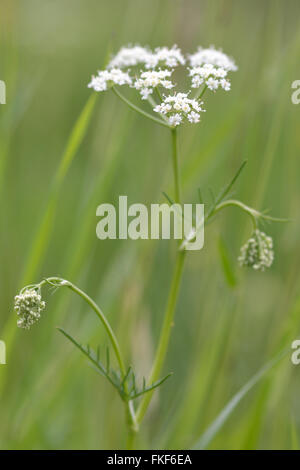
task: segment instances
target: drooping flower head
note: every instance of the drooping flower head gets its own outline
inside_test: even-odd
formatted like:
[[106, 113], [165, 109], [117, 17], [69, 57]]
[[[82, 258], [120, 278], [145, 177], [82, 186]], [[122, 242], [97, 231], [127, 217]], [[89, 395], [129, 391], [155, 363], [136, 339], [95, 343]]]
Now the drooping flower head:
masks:
[[263, 232], [257, 229], [256, 229], [252, 235], [252, 236], [241, 249], [241, 253], [238, 259], [241, 266], [251, 267], [256, 270], [264, 271], [268, 267], [272, 265], [274, 259], [273, 242], [272, 238], [268, 236]]
[[19, 318], [17, 324], [18, 327], [28, 329], [35, 323], [40, 319], [41, 313], [45, 307], [45, 303], [42, 299], [39, 289], [30, 287], [22, 290], [19, 295], [15, 296], [15, 304], [14, 308]]

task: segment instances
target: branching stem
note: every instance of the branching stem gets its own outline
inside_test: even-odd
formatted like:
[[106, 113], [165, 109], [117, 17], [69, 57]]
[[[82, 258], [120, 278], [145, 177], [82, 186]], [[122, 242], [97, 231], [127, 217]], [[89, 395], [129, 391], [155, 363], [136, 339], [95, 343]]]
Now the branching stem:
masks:
[[[168, 347], [179, 293], [182, 277], [186, 252], [185, 250], [181, 251], [178, 251], [174, 272], [167, 304], [159, 341], [152, 369], [149, 380], [149, 383], [154, 382], [159, 378], [163, 367]], [[180, 184], [178, 160], [177, 131], [174, 127], [172, 130], [172, 157], [174, 181], [175, 202], [180, 204], [181, 200], [180, 191]], [[144, 396], [137, 411], [137, 421], [140, 424], [147, 410], [151, 400], [153, 393], [152, 391]]]
[[130, 101], [124, 96], [114, 87], [112, 87], [112, 91], [124, 102], [132, 109], [147, 118], [153, 121], [170, 129], [172, 127], [166, 122], [165, 122], [161, 119], [157, 118], [149, 113], [140, 108]]
[[[107, 333], [112, 346], [123, 377], [127, 376], [126, 375], [126, 370], [118, 341], [108, 321], [102, 311], [99, 307], [86, 293], [70, 282], [61, 278], [57, 277], [51, 277], [43, 280], [38, 286], [41, 287], [46, 284], [49, 284], [55, 287], [67, 287], [81, 297], [94, 311], [100, 320], [104, 327]], [[124, 401], [127, 421], [128, 426], [130, 435], [136, 433], [138, 429], [135, 413], [132, 401], [130, 400], [128, 401]], [[125, 380], [124, 388], [126, 389], [127, 385]]]

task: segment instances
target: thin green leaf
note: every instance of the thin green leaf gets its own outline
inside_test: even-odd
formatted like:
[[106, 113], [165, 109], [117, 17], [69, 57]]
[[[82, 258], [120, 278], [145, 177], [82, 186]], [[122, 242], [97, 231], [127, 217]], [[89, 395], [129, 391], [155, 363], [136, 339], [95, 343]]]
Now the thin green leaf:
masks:
[[227, 282], [230, 287], [235, 287], [237, 283], [236, 275], [235, 274], [232, 261], [226, 245], [225, 244], [222, 238], [220, 237], [218, 245], [219, 252], [220, 256], [221, 264], [225, 278]]
[[211, 197], [212, 203], [213, 206], [217, 205], [216, 204], [216, 198], [213, 190], [210, 186], [209, 191]]
[[145, 383], [144, 381], [143, 389], [139, 392], [135, 393], [135, 394], [130, 396], [131, 399], [134, 399], [139, 397], [146, 393], [147, 393], [157, 388], [163, 384], [172, 374], [173, 373], [169, 373], [169, 374], [160, 380], [159, 380], [155, 382], [151, 385], [149, 387], [145, 387]]
[[80, 352], [88, 358], [93, 365], [95, 370], [108, 379], [108, 380], [119, 392], [119, 388], [118, 385], [109, 375], [106, 371], [105, 368], [100, 361], [98, 361], [96, 357], [92, 354], [89, 346], [86, 348], [80, 344], [69, 334], [64, 330], [61, 328], [57, 328], [74, 346], [78, 348]]
[[221, 411], [217, 417], [199, 439], [193, 448], [193, 449], [198, 450], [206, 449], [216, 435], [221, 429], [230, 416], [237, 406], [241, 401], [254, 386], [265, 376], [267, 372], [281, 360], [281, 359], [290, 351], [286, 349], [282, 351], [265, 365], [239, 390]]
[[200, 187], [198, 189], [198, 195], [199, 203], [201, 204], [205, 203], [203, 201], [202, 193]]
[[106, 355], [106, 370], [109, 375], [110, 369], [110, 356], [109, 349], [107, 346]]
[[240, 175], [247, 163], [247, 160], [244, 160], [243, 162], [232, 179], [229, 183], [220, 193], [217, 198], [217, 203], [221, 202], [228, 194]]
[[170, 196], [165, 192], [163, 192], [163, 194], [168, 201], [170, 205], [171, 205], [175, 204], [174, 200], [172, 200]]
[[70, 135], [55, 176], [52, 191], [35, 235], [33, 239], [28, 258], [28, 262], [22, 278], [22, 284], [26, 284], [28, 280], [34, 278], [38, 266], [45, 253], [49, 243], [57, 207], [59, 200], [59, 196], [65, 176], [81, 144], [86, 133], [92, 114], [96, 100], [96, 93], [91, 95], [74, 125]]

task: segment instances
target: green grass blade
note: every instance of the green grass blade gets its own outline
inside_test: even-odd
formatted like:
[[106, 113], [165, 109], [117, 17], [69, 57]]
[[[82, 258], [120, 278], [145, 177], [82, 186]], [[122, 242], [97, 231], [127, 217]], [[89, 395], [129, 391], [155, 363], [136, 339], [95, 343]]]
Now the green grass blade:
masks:
[[[96, 99], [97, 94], [92, 94], [89, 98], [78, 118], [72, 130], [70, 135], [58, 169], [54, 181], [54, 186], [35, 236], [34, 235], [27, 264], [20, 282], [22, 286], [34, 279], [39, 265], [46, 251], [51, 235], [55, 213], [59, 199], [59, 194], [66, 174], [83, 140], [90, 122]], [[3, 331], [3, 336], [5, 337], [7, 350], [11, 351], [16, 333], [15, 317], [12, 314], [8, 319]], [[7, 373], [2, 373], [0, 380], [0, 395], [4, 386]]]
[[291, 451], [292, 450], [300, 450], [300, 435], [299, 435], [295, 421], [292, 417], [291, 419], [290, 430]]
[[220, 237], [218, 245], [219, 252], [220, 256], [221, 264], [225, 279], [230, 287], [235, 287], [237, 283], [237, 279], [234, 270], [233, 263], [231, 259], [230, 254], [226, 245], [223, 239]]
[[47, 248], [50, 238], [55, 214], [59, 198], [59, 193], [63, 182], [67, 172], [82, 142], [88, 128], [96, 100], [96, 94], [92, 94], [89, 98], [77, 120], [70, 135], [54, 180], [54, 186], [45, 211], [32, 243], [30, 253], [28, 258], [29, 260], [22, 278], [22, 284], [25, 284], [33, 278], [40, 262]]
[[199, 439], [193, 449], [199, 450], [206, 449], [212, 441], [216, 435], [221, 429], [225, 423], [237, 406], [241, 401], [248, 393], [266, 374], [270, 369], [274, 366], [287, 354], [287, 350], [282, 351], [265, 365], [238, 391], [221, 411], [217, 417]]

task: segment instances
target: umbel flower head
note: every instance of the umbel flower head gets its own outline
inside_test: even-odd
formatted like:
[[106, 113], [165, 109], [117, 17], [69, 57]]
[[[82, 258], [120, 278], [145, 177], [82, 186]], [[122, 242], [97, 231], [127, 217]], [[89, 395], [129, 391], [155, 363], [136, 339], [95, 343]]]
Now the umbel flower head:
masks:
[[130, 85], [132, 84], [132, 80], [128, 74], [121, 71], [120, 69], [115, 68], [110, 70], [99, 71], [97, 77], [93, 76], [91, 81], [88, 86], [89, 88], [93, 88], [94, 90], [99, 92], [101, 91], [105, 91], [111, 86], [116, 85], [114, 84], [121, 85], [126, 85], [124, 84]]
[[149, 95], [153, 93], [153, 89], [159, 86], [164, 87], [162, 88], [169, 89], [175, 86], [168, 78], [172, 75], [172, 71], [168, 70], [159, 70], [157, 71], [154, 70], [150, 71], [146, 71], [142, 72], [140, 77], [135, 81], [134, 86], [138, 91], [139, 89], [142, 99], [147, 99]]
[[[215, 92], [218, 88], [228, 91], [232, 88], [227, 73], [238, 70], [236, 64], [229, 56], [213, 47], [206, 49], [199, 48], [195, 54], [189, 54], [185, 57], [176, 45], [170, 48], [164, 47], [159, 47], [154, 50], [136, 45], [121, 48], [119, 52], [112, 58], [105, 70], [99, 71], [97, 76], [93, 76], [88, 86], [98, 92], [105, 91], [116, 85], [121, 86], [126, 85], [137, 90], [143, 100], [148, 100], [155, 112], [160, 113], [165, 122], [174, 127], [185, 121], [197, 124], [200, 120], [200, 113], [204, 111], [198, 98], [207, 89]], [[170, 92], [176, 85], [172, 79], [174, 68], [186, 66], [186, 72], [191, 78], [191, 89], [185, 91], [181, 90], [171, 93]], [[176, 109], [180, 98], [185, 109]], [[190, 95], [193, 89], [199, 89], [194, 92], [194, 96]], [[157, 92], [154, 99], [154, 91]]]
[[257, 229], [256, 229], [252, 235], [252, 236], [241, 249], [241, 253], [238, 260], [242, 266], [252, 267], [253, 269], [258, 270], [264, 271], [264, 269], [271, 266], [274, 259], [273, 242], [272, 238], [264, 233]]
[[158, 47], [153, 51], [149, 48], [137, 45], [135, 46], [122, 47], [119, 52], [115, 55], [109, 63], [107, 68], [125, 68], [127, 69], [141, 64], [146, 69], [152, 69], [163, 66], [172, 68], [185, 64], [185, 59], [179, 48], [175, 44], [172, 48], [162, 47]]
[[204, 111], [201, 106], [204, 103], [194, 99], [190, 99], [186, 93], [176, 93], [176, 94], [167, 96], [163, 99], [162, 103], [154, 108], [154, 111], [167, 116], [170, 125], [174, 126], [178, 126], [182, 121], [185, 117], [190, 123], [196, 123], [200, 121], [200, 112]]
[[41, 313], [45, 307], [45, 302], [42, 300], [40, 292], [38, 288], [24, 288], [15, 298], [15, 304], [14, 308], [19, 318], [17, 323], [18, 327], [28, 329], [35, 323], [40, 319]]

